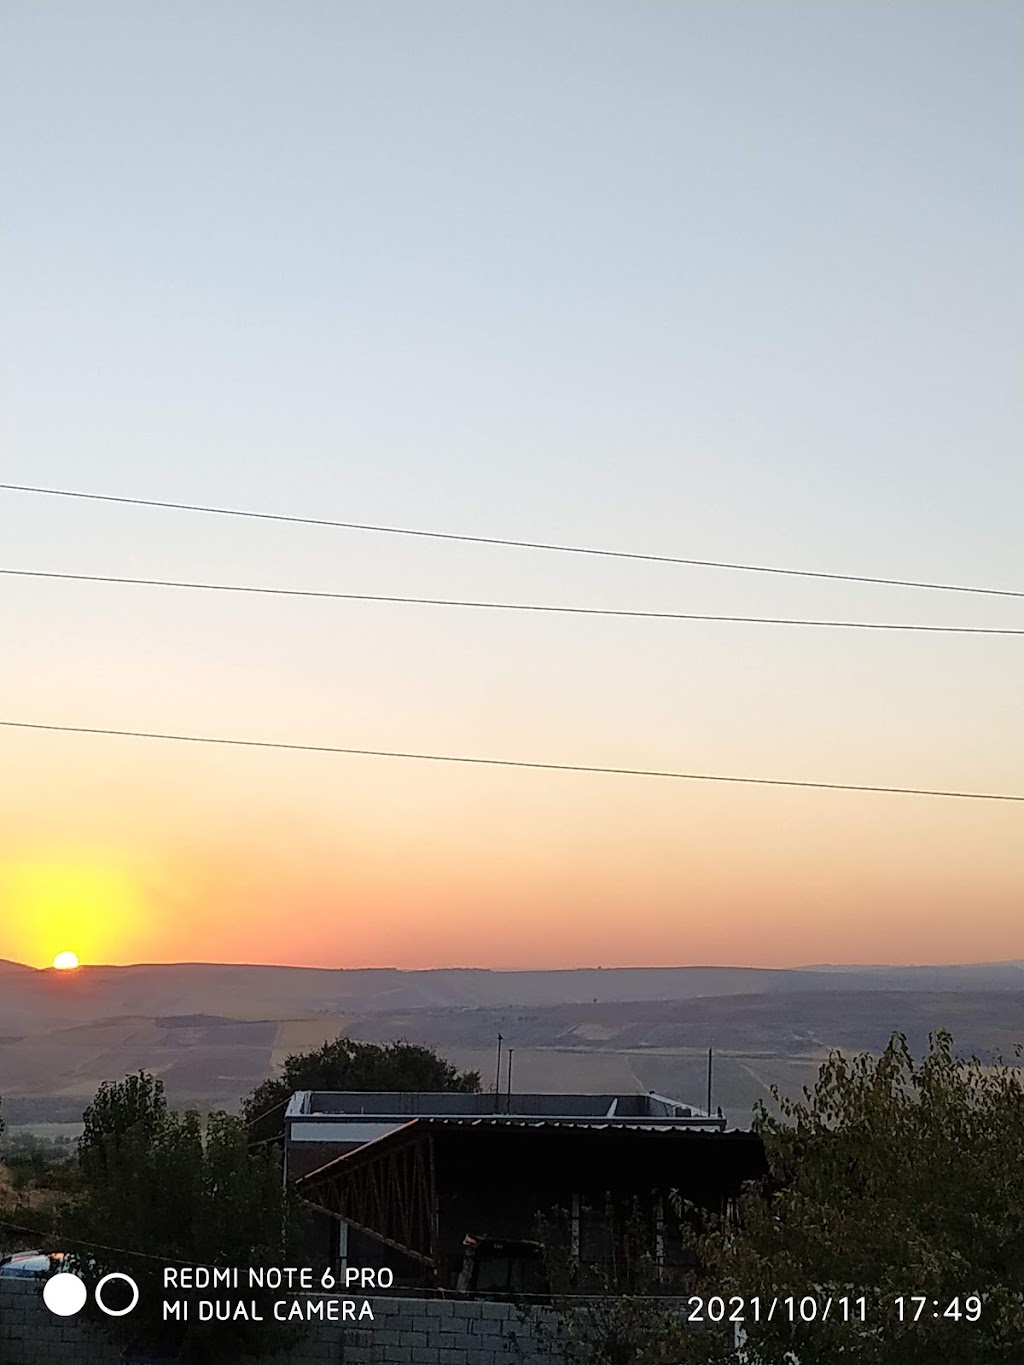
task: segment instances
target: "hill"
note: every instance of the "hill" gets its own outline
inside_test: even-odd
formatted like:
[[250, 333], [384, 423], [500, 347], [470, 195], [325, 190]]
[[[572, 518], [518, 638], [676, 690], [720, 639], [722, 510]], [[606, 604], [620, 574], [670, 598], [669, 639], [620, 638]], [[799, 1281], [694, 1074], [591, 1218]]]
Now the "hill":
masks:
[[901, 968], [873, 967], [764, 970], [728, 967], [635, 968], [508, 972], [468, 969], [416, 972], [195, 964], [84, 968], [74, 973], [41, 972], [3, 962], [0, 966], [0, 1089], [10, 1123], [73, 1122], [100, 1082], [143, 1067], [162, 1076], [174, 1103], [232, 1108], [291, 1051], [312, 1047], [342, 1031], [366, 1041], [404, 1037], [438, 1047], [461, 1067], [479, 1068], [486, 1083], [493, 1080], [494, 1042], [499, 1030], [513, 1050], [516, 1088], [546, 1090], [655, 1090], [704, 1103], [707, 1049], [715, 1049], [715, 1099], [734, 1123], [747, 1123], [754, 1100], [769, 1100], [772, 1083], [789, 1092], [811, 1081], [828, 1049], [878, 1050], [895, 1028], [906, 1031], [918, 1049], [933, 1029], [949, 1026], [961, 1047], [982, 1056], [1007, 1055], [1024, 1039], [1024, 971], [1020, 963]]

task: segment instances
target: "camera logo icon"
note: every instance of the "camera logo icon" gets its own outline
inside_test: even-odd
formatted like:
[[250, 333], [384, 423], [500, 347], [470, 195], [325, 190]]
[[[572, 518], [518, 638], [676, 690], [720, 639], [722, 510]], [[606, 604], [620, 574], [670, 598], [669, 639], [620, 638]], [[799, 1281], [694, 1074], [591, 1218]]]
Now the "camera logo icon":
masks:
[[[140, 1295], [139, 1286], [132, 1277], [122, 1272], [111, 1272], [101, 1278], [94, 1289], [94, 1299], [98, 1308], [106, 1315], [112, 1317], [122, 1317], [132, 1312], [138, 1304]], [[59, 1317], [71, 1317], [80, 1312], [88, 1299], [87, 1286], [79, 1276], [70, 1272], [61, 1272], [47, 1280], [43, 1288], [43, 1301], [50, 1312]], [[123, 1281], [130, 1291], [130, 1301], [125, 1307], [115, 1308], [104, 1302], [103, 1291], [107, 1285]]]

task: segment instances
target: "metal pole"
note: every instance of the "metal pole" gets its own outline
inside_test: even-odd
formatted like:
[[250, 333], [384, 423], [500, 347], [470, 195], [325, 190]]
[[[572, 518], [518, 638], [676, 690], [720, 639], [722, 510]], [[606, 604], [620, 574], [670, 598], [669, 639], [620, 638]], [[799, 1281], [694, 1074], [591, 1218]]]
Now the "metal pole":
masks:
[[499, 1107], [500, 1085], [500, 1077], [501, 1055], [503, 1037], [499, 1031], [497, 1038], [497, 1056], [496, 1071], [495, 1094], [495, 1112], [498, 1112]]
[[508, 1051], [507, 1078], [507, 1093], [506, 1112], [511, 1112], [512, 1075], [513, 1057], [514, 1050], [511, 1047]]
[[707, 1080], [707, 1112], [709, 1119], [712, 1115], [712, 1086], [713, 1064], [713, 1050], [709, 1046], [708, 1055]]

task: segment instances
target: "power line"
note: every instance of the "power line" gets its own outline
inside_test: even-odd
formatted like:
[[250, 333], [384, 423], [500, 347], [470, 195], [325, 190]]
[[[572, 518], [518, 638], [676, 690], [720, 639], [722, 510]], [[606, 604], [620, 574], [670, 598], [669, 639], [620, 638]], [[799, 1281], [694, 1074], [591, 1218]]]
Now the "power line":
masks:
[[103, 1244], [68, 1236], [61, 1232], [47, 1232], [0, 1218], [0, 1226], [32, 1237], [42, 1244], [58, 1242], [74, 1246], [115, 1253], [130, 1257], [153, 1261], [167, 1265], [196, 1265], [201, 1263], [163, 1256], [156, 1254], [107, 1244]]
[[419, 529], [161, 500], [102, 494], [0, 482], [1, 490], [135, 506], [206, 513], [223, 516], [355, 530], [377, 533], [467, 543], [542, 550], [562, 553], [739, 571], [743, 572], [915, 588], [938, 591], [1024, 598], [1024, 591], [893, 578], [888, 577], [809, 570], [645, 553], [518, 539]]
[[584, 607], [568, 605], [525, 603], [344, 592], [276, 587], [5, 568], [0, 568], [0, 575], [55, 580], [184, 589], [242, 594], [255, 594], [298, 598], [455, 607], [504, 611], [647, 619], [821, 627], [885, 631], [1010, 636], [1024, 636], [1024, 629], [794, 618]]
[[152, 739], [178, 742], [368, 757], [404, 759], [455, 764], [654, 778], [750, 785], [938, 797], [1024, 803], [1024, 795], [904, 787], [681, 772], [677, 771], [545, 762], [497, 758], [398, 751], [209, 736], [0, 720], [0, 726], [25, 730]]

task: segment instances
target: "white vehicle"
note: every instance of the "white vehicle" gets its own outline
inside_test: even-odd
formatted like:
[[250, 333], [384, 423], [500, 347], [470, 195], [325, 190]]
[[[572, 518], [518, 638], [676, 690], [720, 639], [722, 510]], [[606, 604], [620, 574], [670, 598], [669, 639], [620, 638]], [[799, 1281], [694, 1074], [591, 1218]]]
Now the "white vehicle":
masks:
[[49, 1253], [38, 1251], [22, 1251], [0, 1258], [0, 1277], [9, 1278], [47, 1278], [60, 1270], [65, 1255], [59, 1252]]

